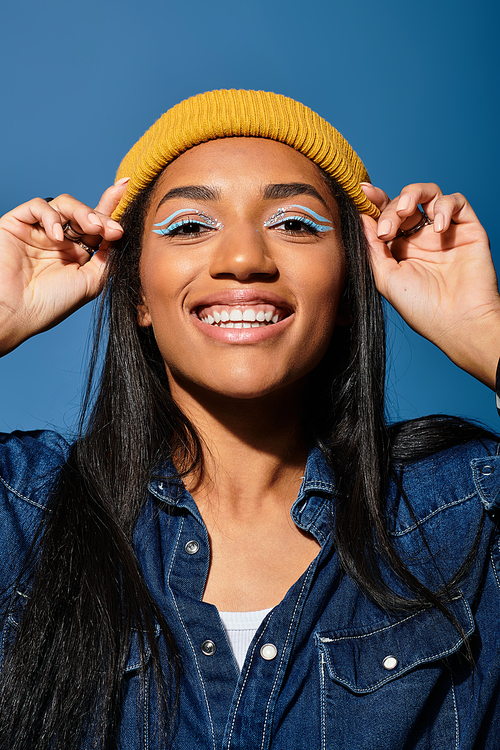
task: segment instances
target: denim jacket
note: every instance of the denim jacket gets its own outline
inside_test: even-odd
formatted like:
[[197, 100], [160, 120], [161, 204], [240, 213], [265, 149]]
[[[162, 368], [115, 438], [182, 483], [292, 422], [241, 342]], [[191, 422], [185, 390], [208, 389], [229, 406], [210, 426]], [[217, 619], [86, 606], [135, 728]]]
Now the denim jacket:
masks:
[[[313, 535], [321, 545], [320, 553], [283, 599], [265, 618], [249, 648], [243, 670], [239, 673], [216, 608], [202, 601], [210, 554], [207, 532], [195, 503], [180, 481], [151, 480], [147, 502], [135, 530], [135, 548], [147, 583], [174, 633], [183, 661], [178, 722], [172, 746], [175, 750], [429, 750], [498, 750], [500, 742], [500, 551], [494, 516], [500, 502], [500, 460], [495, 442], [485, 441], [456, 447], [405, 467], [399, 476], [413, 507], [410, 511], [392, 484], [387, 492], [388, 526], [396, 547], [412, 572], [433, 589], [456, 572], [467, 555], [486, 509], [486, 518], [475, 561], [448, 606], [462, 629], [462, 635], [439, 610], [432, 608], [396, 614], [379, 609], [341, 571], [329, 533], [331, 505], [335, 494], [332, 475], [319, 451], [311, 451], [300, 492], [290, 514], [297, 526]], [[68, 444], [52, 432], [8, 434], [0, 440], [1, 612], [9, 608], [1, 630], [0, 657], [15, 633], [28, 592], [9, 590], [44, 513], [50, 481], [67, 454]], [[132, 641], [126, 670], [120, 733], [111, 747], [133, 750], [157, 749], [161, 733], [152, 676], [138, 669], [137, 645]], [[469, 640], [475, 663], [473, 672], [464, 655], [463, 636]], [[398, 588], [387, 569], [387, 581]]]

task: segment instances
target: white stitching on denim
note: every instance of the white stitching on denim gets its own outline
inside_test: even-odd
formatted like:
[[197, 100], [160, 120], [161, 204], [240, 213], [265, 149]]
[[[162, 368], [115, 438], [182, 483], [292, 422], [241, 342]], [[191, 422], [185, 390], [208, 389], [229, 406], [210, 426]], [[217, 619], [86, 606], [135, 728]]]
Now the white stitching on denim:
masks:
[[23, 495], [8, 484], [7, 481], [0, 476], [0, 480], [5, 486], [8, 490], [21, 499], [28, 502], [34, 506], [46, 511], [50, 513], [52, 511], [45, 506], [32, 500], [28, 497]]
[[[420, 659], [410, 664], [402, 670], [372, 685], [368, 688], [361, 689], [350, 682], [341, 678], [334, 672], [337, 681], [341, 684], [345, 685], [359, 694], [367, 694], [387, 683], [406, 674], [415, 667], [421, 664], [436, 661], [454, 652], [459, 645], [464, 641], [460, 638], [454, 645], [442, 652], [425, 658]], [[468, 636], [473, 632], [471, 630], [465, 634]]]
[[449, 508], [467, 501], [471, 499], [477, 495], [476, 490], [473, 493], [465, 497], [452, 502], [441, 506], [430, 513], [426, 516], [424, 518], [420, 519], [411, 526], [404, 530], [399, 532], [390, 532], [391, 536], [401, 536], [415, 529], [433, 516], [442, 511]]
[[326, 689], [325, 680], [325, 674], [326, 666], [324, 654], [320, 651], [320, 698], [321, 704], [320, 708], [321, 712], [321, 750], [327, 750], [326, 745], [326, 716], [325, 693]]
[[[496, 582], [499, 589], [500, 589], [500, 581], [496, 568], [495, 562], [494, 562], [492, 545], [490, 548], [490, 557], [491, 565]], [[495, 541], [497, 542], [493, 542], [498, 544], [498, 540]]]
[[453, 677], [453, 673], [450, 672], [452, 691], [452, 695], [455, 718], [456, 736], [455, 746], [455, 750], [458, 750], [459, 746], [460, 732], [459, 723], [459, 719], [456, 700], [455, 689], [455, 685]]
[[144, 708], [143, 735], [143, 744], [144, 750], [149, 750], [149, 683], [147, 679], [147, 670], [144, 670], [142, 676], [144, 687]]
[[201, 671], [199, 667], [196, 651], [179, 611], [176, 600], [171, 587], [170, 586], [170, 577], [177, 548], [178, 548], [185, 519], [183, 518], [180, 524], [179, 532], [174, 547], [170, 565], [168, 571], [168, 576], [167, 576], [169, 587], [172, 592], [172, 597], [176, 611], [187, 639], [191, 647], [194, 656], [195, 666], [198, 673], [204, 696], [210, 723], [210, 726], [212, 738], [212, 743], [214, 750], [216, 750], [215, 741], [215, 735], [213, 723], [210, 710], [210, 707]]
[[[235, 723], [236, 719], [236, 715], [242, 698], [244, 689], [249, 677], [250, 669], [248, 665], [247, 667], [244, 679], [240, 689], [238, 697], [235, 708], [233, 713], [233, 717], [229, 734], [228, 739], [227, 750], [230, 750], [230, 746]], [[258, 645], [261, 641], [268, 627], [270, 622], [271, 617], [266, 624], [260, 636], [255, 643], [250, 656], [249, 662], [249, 666], [250, 665]]]
[[280, 658], [280, 662], [278, 666], [266, 708], [264, 719], [262, 740], [260, 750], [264, 750], [264, 744], [266, 733], [266, 728], [268, 719], [269, 709], [275, 688], [278, 680], [278, 676], [280, 672], [290, 636], [291, 631], [294, 624], [297, 611], [301, 602], [306, 584], [312, 575], [313, 563], [308, 567], [308, 572], [305, 578], [298, 596], [290, 622], [287, 634]]
[[[424, 611], [430, 611], [431, 607], [419, 611], [391, 624], [374, 631], [364, 634], [348, 636], [340, 636], [337, 638], [330, 638], [318, 636], [319, 640], [323, 642], [335, 642], [345, 640], [350, 640], [364, 638], [383, 632], [403, 623], [419, 615]], [[459, 594], [458, 596], [452, 597], [452, 601], [461, 601], [465, 604], [469, 617], [469, 623], [473, 622], [472, 615], [467, 602], [463, 596], [463, 594]]]
[[[325, 655], [326, 660], [330, 667], [332, 672], [339, 683], [345, 685], [361, 694], [366, 694], [399, 677], [405, 674], [419, 664], [435, 661], [454, 652], [461, 643], [463, 643], [463, 639], [459, 638], [455, 643], [443, 652], [426, 657], [418, 659], [399, 671], [372, 685], [369, 688], [361, 689], [347, 680], [342, 679], [334, 670], [331, 664], [327, 652]], [[356, 636], [343, 636], [333, 639], [318, 636], [318, 640], [324, 643], [331, 643], [343, 640], [355, 640], [368, 637], [375, 634], [382, 632], [403, 623], [419, 614], [419, 612], [391, 625], [369, 633]], [[470, 608], [462, 594], [452, 600], [461, 600], [465, 606], [468, 614], [469, 624], [469, 630], [464, 633], [466, 638], [474, 631], [474, 622]]]

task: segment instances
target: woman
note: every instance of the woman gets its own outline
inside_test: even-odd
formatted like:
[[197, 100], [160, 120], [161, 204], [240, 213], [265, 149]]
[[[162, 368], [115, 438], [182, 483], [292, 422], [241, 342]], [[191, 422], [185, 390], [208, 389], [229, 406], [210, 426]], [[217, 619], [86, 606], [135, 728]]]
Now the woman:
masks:
[[98, 385], [89, 385], [80, 437], [71, 447], [51, 432], [5, 435], [1, 462], [3, 542], [2, 607], [1, 747], [212, 748], [492, 748], [498, 745], [499, 554], [494, 515], [497, 487], [495, 439], [476, 426], [443, 417], [387, 428], [383, 419], [384, 345], [381, 304], [369, 266], [368, 251], [378, 288], [414, 328], [440, 346], [456, 363], [493, 388], [498, 356], [500, 305], [486, 235], [462, 195], [443, 196], [436, 185], [409, 184], [393, 202], [371, 185], [360, 159], [336, 131], [304, 106], [275, 94], [230, 91], [200, 95], [168, 111], [131, 150], [95, 212], [69, 196], [31, 201], [2, 218], [3, 352], [52, 325], [99, 293], [104, 275], [107, 280], [100, 324], [107, 337], [107, 352]]

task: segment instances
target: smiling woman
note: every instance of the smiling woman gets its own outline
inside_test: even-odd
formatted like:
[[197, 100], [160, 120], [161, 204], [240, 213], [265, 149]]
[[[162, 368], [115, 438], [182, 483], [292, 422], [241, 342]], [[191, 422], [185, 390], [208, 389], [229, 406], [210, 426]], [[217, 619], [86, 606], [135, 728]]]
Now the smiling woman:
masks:
[[[2, 352], [64, 318], [104, 288], [94, 356], [78, 439], [71, 446], [50, 432], [5, 435], [0, 442], [1, 550], [0, 748], [32, 748], [239, 748], [373, 750], [497, 747], [500, 722], [499, 546], [495, 516], [498, 493], [497, 439], [478, 427], [446, 416], [387, 427], [384, 420], [384, 327], [379, 289], [415, 329], [435, 342], [459, 365], [493, 388], [500, 332], [500, 302], [486, 237], [467, 201], [460, 195], [444, 196], [435, 184], [410, 184], [393, 200], [371, 185], [362, 162], [336, 130], [301, 104], [266, 92], [231, 91], [202, 94], [172, 108], [133, 146], [95, 211], [69, 196], [30, 201], [0, 219]], [[107, 345], [102, 371], [95, 366], [102, 339]]]

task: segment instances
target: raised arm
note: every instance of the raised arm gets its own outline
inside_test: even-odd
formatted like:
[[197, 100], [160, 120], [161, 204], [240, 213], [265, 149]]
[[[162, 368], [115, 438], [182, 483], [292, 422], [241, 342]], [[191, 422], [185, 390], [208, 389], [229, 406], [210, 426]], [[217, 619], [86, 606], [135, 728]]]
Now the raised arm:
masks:
[[[67, 194], [48, 201], [36, 198], [14, 209], [0, 218], [0, 355], [4, 355], [35, 334], [51, 328], [84, 304], [97, 296], [101, 288], [107, 252], [111, 243], [120, 237], [123, 230], [110, 216], [126, 188], [126, 181], [122, 181], [105, 191], [95, 211]], [[67, 238], [79, 240], [80, 244]], [[98, 247], [98, 252], [91, 254]]]
[[[362, 216], [369, 245], [372, 265], [378, 289], [413, 329], [439, 347], [453, 362], [490, 387], [494, 389], [497, 364], [500, 356], [500, 298], [487, 235], [468, 202], [461, 194], [443, 195], [437, 184], [420, 183], [407, 186], [391, 201], [383, 191], [370, 185], [363, 185], [367, 196], [382, 209], [378, 221]], [[432, 222], [411, 233], [422, 219], [419, 203]]]

